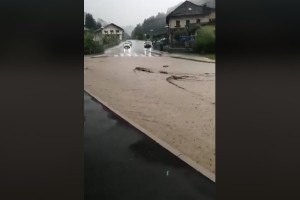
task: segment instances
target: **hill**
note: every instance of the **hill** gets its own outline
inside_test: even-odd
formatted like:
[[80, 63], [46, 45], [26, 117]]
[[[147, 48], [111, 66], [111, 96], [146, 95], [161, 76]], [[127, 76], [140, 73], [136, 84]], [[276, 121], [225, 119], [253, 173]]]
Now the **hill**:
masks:
[[131, 35], [131, 34], [134, 29], [134, 27], [130, 25], [122, 27], [127, 34], [130, 35]]

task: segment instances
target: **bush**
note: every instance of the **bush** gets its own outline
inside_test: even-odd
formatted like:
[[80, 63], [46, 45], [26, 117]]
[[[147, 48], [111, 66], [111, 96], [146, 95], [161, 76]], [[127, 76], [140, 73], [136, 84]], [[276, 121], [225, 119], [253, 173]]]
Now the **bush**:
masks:
[[104, 35], [103, 42], [103, 44], [117, 44], [119, 41], [119, 37], [115, 35]]
[[195, 50], [196, 51], [200, 53], [215, 53], [215, 36], [214, 32], [215, 28], [214, 26], [205, 26], [197, 30], [197, 34], [194, 48]]
[[103, 46], [99, 44], [93, 40], [93, 34], [88, 32], [86, 33], [84, 33], [84, 54], [90, 54], [99, 53], [103, 52]]
[[180, 36], [188, 36], [188, 34], [187, 30], [183, 29], [185, 30], [178, 30], [174, 32], [173, 37], [178, 43], [180, 40]]

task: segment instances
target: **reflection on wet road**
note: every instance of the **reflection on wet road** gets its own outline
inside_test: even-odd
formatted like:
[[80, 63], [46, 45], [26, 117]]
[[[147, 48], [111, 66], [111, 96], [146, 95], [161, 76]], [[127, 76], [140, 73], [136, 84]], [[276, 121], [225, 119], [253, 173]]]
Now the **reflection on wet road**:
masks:
[[101, 199], [104, 200], [120, 200], [124, 199], [137, 200], [193, 200], [197, 199], [206, 200], [214, 199], [215, 193], [215, 184], [159, 145], [142, 133], [108, 110], [85, 93], [84, 98], [85, 127], [84, 132], [85, 186], [85, 200]]
[[153, 48], [144, 48], [144, 43], [143, 41], [131, 40], [132, 44], [131, 48], [127, 49], [123, 48], [123, 46], [124, 42], [120, 43], [119, 45], [106, 50], [105, 53], [106, 55], [114, 57], [158, 57], [162, 56], [153, 52]]

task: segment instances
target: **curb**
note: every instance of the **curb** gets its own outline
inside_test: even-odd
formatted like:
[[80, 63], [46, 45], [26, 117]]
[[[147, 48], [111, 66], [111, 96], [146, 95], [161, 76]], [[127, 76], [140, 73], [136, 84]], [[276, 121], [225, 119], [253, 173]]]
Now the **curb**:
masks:
[[178, 56], [170, 56], [168, 57], [174, 58], [188, 60], [200, 62], [209, 63], [215, 63], [215, 61], [208, 61], [195, 59], [191, 58], [187, 58]]
[[151, 53], [159, 55], [162, 55], [164, 53], [154, 52], [152, 51]]
[[150, 51], [148, 50], [146, 51], [154, 54], [161, 55], [165, 52], [156, 51], [158, 50], [154, 50]]
[[95, 56], [91, 56], [91, 58], [95, 58], [104, 57], [109, 57], [106, 55], [93, 55]]
[[180, 159], [199, 172], [212, 181], [215, 182], [215, 174], [214, 174], [203, 167], [185, 155], [184, 155], [179, 151], [171, 146], [170, 145], [159, 138], [133, 121], [110, 106], [87, 89], [83, 90], [95, 99], [104, 106], [117, 115], [126, 121], [140, 131], [149, 137], [161, 146], [166, 149], [174, 155]]

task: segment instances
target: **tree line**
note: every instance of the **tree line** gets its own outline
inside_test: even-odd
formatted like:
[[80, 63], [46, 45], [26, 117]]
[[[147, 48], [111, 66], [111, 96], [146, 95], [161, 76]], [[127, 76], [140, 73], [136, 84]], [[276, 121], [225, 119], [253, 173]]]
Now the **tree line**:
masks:
[[153, 35], [161, 34], [166, 32], [166, 14], [164, 13], [159, 13], [155, 16], [152, 16], [144, 20], [142, 24], [137, 24], [137, 25], [132, 32], [131, 37], [134, 39], [142, 40], [146, 38], [147, 39], [148, 39]]
[[92, 14], [88, 13], [86, 13], [85, 20], [85, 27], [91, 30], [96, 30], [102, 27], [101, 23], [98, 21], [97, 21], [94, 19]]

